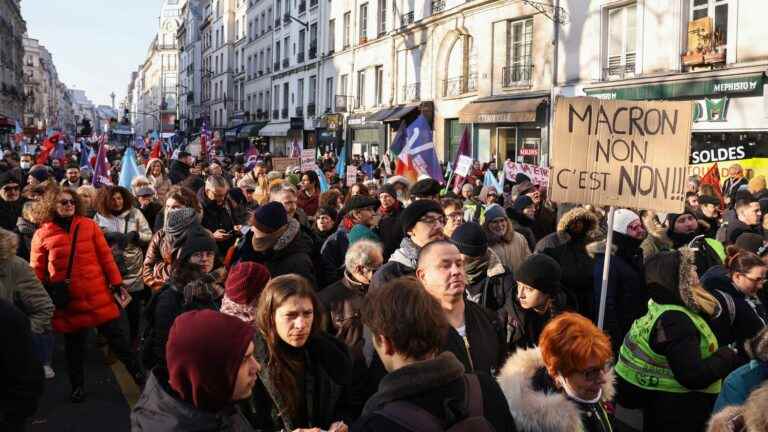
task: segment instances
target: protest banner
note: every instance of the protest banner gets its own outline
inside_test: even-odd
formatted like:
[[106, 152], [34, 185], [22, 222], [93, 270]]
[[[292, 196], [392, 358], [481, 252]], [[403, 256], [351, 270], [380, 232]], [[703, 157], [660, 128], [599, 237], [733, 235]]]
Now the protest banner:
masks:
[[459, 155], [454, 173], [463, 177], [467, 177], [470, 169], [471, 169], [473, 161], [471, 157], [461, 154], [463, 155]]
[[515, 162], [511, 160], [507, 160], [504, 165], [504, 171], [507, 180], [514, 181], [515, 177], [518, 173], [522, 173], [531, 179], [532, 183], [543, 188], [548, 188], [549, 182], [550, 170], [549, 168], [525, 163]]
[[310, 149], [303, 149], [301, 153], [301, 172], [310, 171], [314, 171], [317, 166], [316, 162], [315, 153], [315, 149], [314, 148]]
[[272, 163], [273, 171], [278, 171], [283, 172], [286, 168], [295, 166], [299, 166], [301, 162], [301, 158], [279, 157], [272, 157]]
[[353, 186], [357, 181], [357, 171], [358, 171], [357, 167], [353, 165], [349, 165], [346, 169], [346, 185], [349, 187]]
[[554, 202], [562, 202], [648, 209], [665, 212], [683, 212], [688, 160], [689, 159], [693, 106], [691, 102], [602, 100], [588, 97], [567, 98], [559, 97], [555, 106], [550, 197]]

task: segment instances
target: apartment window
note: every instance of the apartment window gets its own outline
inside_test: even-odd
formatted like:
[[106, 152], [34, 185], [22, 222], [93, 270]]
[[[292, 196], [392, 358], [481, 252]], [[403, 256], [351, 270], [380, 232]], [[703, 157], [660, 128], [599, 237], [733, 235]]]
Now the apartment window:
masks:
[[273, 116], [271, 117], [275, 118], [275, 119], [279, 117], [277, 112], [279, 109], [279, 85], [275, 85], [273, 95], [274, 95], [273, 110], [274, 108]]
[[338, 88], [340, 96], [341, 95], [345, 95], [345, 97], [348, 93], [347, 94], [348, 75], [346, 74], [342, 74], [339, 79], [339, 84]]
[[272, 66], [272, 57], [271, 48], [267, 48], [266, 54], [265, 59], [266, 57], [266, 68], [265, 68], [267, 73], [271, 72]]
[[351, 12], [346, 12], [343, 17], [343, 48], [345, 49], [349, 47], [350, 43], [350, 36], [351, 16]]
[[508, 42], [507, 65], [504, 69], [502, 75], [504, 85], [524, 84], [530, 82], [531, 78], [532, 62], [532, 33], [533, 19], [524, 19], [526, 20], [512, 21], [508, 21]]
[[297, 99], [296, 103], [297, 109], [297, 114], [299, 110], [299, 109], [303, 109], [304, 103], [304, 79], [299, 79], [297, 83]]
[[[286, 113], [289, 107], [289, 83], [285, 82], [284, 84], [283, 82], [283, 109]], [[284, 117], [287, 117], [287, 114], [284, 114]]]
[[375, 66], [375, 100], [374, 102], [376, 106], [382, 105], [383, 99], [383, 88], [384, 86], [383, 81], [384, 77], [383, 72], [383, 66]]
[[286, 59], [287, 60], [289, 56], [289, 46], [290, 48], [289, 38], [287, 35], [284, 39], [284, 59]]
[[726, 46], [728, 33], [728, 7], [729, 0], [691, 0], [691, 19], [694, 20], [710, 16], [713, 20], [716, 33], [722, 40], [721, 44]]
[[333, 77], [326, 78], [326, 102], [325, 107], [327, 112], [332, 112], [333, 108], [334, 93], [333, 84]]
[[330, 21], [329, 19], [328, 30], [328, 52], [332, 54], [335, 50], [335, 19], [331, 19]]
[[309, 58], [314, 59], [317, 53], [317, 23], [311, 23], [309, 30], [309, 37], [310, 41]]
[[299, 62], [303, 61], [304, 54], [305, 48], [305, 38], [306, 40], [305, 29], [304, 31], [303, 29], [299, 31], [299, 40], [298, 44]]
[[387, 12], [386, 8], [387, 4], [386, 0], [378, 0], [378, 35], [382, 35], [386, 33], [386, 18]]
[[367, 42], [367, 32], [368, 10], [368, 3], [364, 3], [360, 5], [359, 18], [359, 40], [361, 44]]
[[275, 56], [274, 60], [277, 64], [280, 60], [281, 49], [281, 45], [280, 41], [277, 41], [275, 44]]
[[365, 101], [365, 69], [357, 72], [357, 82], [356, 105], [357, 108], [363, 108]]
[[317, 79], [315, 75], [309, 77], [309, 89], [308, 100], [310, 104], [315, 104], [316, 100], [316, 93]]
[[635, 73], [636, 47], [636, 13], [637, 9], [636, 4], [630, 4], [608, 10], [608, 46], [606, 70], [607, 77], [622, 77], [627, 73]]
[[[276, 22], [281, 19], [282, 13], [281, 15], [282, 5], [282, 0], [277, 0], [275, 10], [275, 18]], [[291, 0], [286, 0], [289, 1]]]

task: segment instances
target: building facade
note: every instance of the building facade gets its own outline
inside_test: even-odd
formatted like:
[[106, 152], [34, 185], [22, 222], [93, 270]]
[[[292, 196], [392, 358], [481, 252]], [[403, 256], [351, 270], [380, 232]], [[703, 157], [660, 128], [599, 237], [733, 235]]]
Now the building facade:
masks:
[[20, 8], [20, 0], [0, 0], [0, 129], [0, 133], [7, 132], [14, 127], [16, 121], [22, 122], [25, 109], [24, 62], [24, 54], [23, 37], [26, 32], [26, 23], [22, 16]]

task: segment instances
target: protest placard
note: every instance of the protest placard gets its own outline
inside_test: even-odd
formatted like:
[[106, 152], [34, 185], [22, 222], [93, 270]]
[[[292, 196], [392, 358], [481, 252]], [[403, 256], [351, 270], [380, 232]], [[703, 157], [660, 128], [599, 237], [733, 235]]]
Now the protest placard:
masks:
[[285, 171], [286, 168], [294, 166], [299, 166], [301, 162], [301, 158], [277, 157], [272, 157], [272, 163], [273, 171], [281, 171], [279, 172]]
[[585, 97], [570, 98], [558, 97], [555, 107], [550, 196], [554, 202], [562, 202], [648, 209], [667, 212], [682, 212], [689, 157], [693, 106], [691, 102], [603, 100]]
[[472, 166], [473, 161], [471, 157], [464, 155], [460, 155], [456, 164], [455, 174], [463, 177], [467, 177], [470, 169]]
[[513, 181], [518, 173], [524, 173], [529, 179], [530, 177], [532, 183], [543, 188], [548, 188], [549, 182], [550, 169], [547, 167], [543, 167], [535, 165], [517, 162], [510, 160], [505, 161], [504, 170], [507, 181]]
[[315, 149], [313, 148], [311, 149], [303, 149], [301, 156], [301, 168], [302, 172], [309, 171], [315, 171], [316, 167], [317, 167], [315, 155]]
[[358, 169], [357, 167], [353, 165], [349, 165], [346, 169], [346, 184], [349, 188], [357, 182], [357, 175]]

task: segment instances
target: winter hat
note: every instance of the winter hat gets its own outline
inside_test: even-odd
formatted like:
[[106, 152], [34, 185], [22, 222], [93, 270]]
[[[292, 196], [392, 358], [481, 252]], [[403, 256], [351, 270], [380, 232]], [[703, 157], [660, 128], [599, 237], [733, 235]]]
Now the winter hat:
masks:
[[247, 305], [254, 303], [258, 298], [265, 286], [269, 281], [271, 277], [269, 270], [262, 264], [255, 262], [241, 261], [231, 268], [225, 284], [225, 294], [229, 299], [238, 304]]
[[442, 215], [443, 213], [443, 209], [437, 201], [431, 200], [418, 200], [413, 202], [403, 210], [400, 216], [400, 222], [403, 228], [403, 232], [407, 235], [407, 232], [410, 231], [420, 218], [430, 212], [438, 213]]
[[286, 175], [286, 179], [294, 186], [298, 186], [300, 180], [299, 176], [293, 173], [291, 173]]
[[708, 195], [700, 195], [699, 197], [699, 201], [700, 205], [709, 204], [713, 205], [718, 206], [721, 204], [720, 199], [714, 196]]
[[170, 386], [182, 400], [201, 410], [209, 412], [217, 412], [230, 404], [239, 369], [255, 331], [253, 326], [234, 317], [208, 309], [190, 311], [179, 315], [174, 321], [169, 333], [165, 349]]
[[371, 240], [377, 242], [381, 242], [381, 240], [371, 229], [366, 226], [362, 224], [355, 224], [352, 228], [347, 235], [349, 243], [348, 243], [350, 247], [356, 242], [364, 239]]
[[216, 252], [218, 249], [215, 241], [209, 231], [198, 225], [194, 225], [188, 231], [185, 240], [179, 252], [179, 258], [182, 262], [187, 259], [196, 252], [209, 251]]
[[29, 175], [33, 177], [40, 182], [44, 182], [48, 180], [50, 175], [47, 167], [43, 166], [38, 166], [29, 171]]
[[267, 174], [267, 178], [268, 182], [270, 182], [277, 179], [282, 179], [283, 176], [281, 172], [277, 171], [272, 171]]
[[15, 184], [20, 185], [20, 181], [18, 177], [11, 171], [6, 171], [1, 174], [0, 175], [0, 188], [1, 188], [9, 184]]
[[496, 204], [492, 204], [486, 208], [485, 213], [485, 221], [490, 222], [496, 219], [501, 218], [506, 218], [506, 214], [504, 209], [500, 205]]
[[757, 254], [759, 250], [763, 245], [764, 241], [762, 236], [754, 233], [749, 232], [745, 232], [738, 236], [734, 244], [737, 248], [744, 250]]
[[354, 210], [370, 207], [377, 209], [380, 205], [379, 201], [375, 197], [362, 195], [356, 195], [349, 200], [346, 204], [342, 210], [342, 214], [346, 214]]
[[237, 187], [243, 189], [256, 189], [257, 185], [256, 181], [254, 180], [252, 176], [248, 175], [244, 175], [237, 183]]
[[514, 182], [516, 184], [526, 183], [526, 182], [530, 183], [532, 181], [531, 180], [528, 176], [523, 173], [520, 172], [515, 175]]
[[146, 196], [154, 196], [155, 194], [155, 189], [151, 186], [144, 186], [137, 189], [135, 194], [137, 197]]
[[512, 208], [515, 212], [521, 213], [526, 208], [534, 204], [532, 198], [526, 195], [519, 195], [514, 202]]
[[431, 178], [425, 178], [427, 179], [420, 180], [413, 185], [410, 190], [410, 195], [414, 197], [423, 198], [436, 196], [440, 193], [441, 188], [440, 184], [435, 180]]
[[547, 255], [539, 253], [527, 256], [516, 272], [515, 276], [518, 282], [522, 283], [551, 296], [557, 293], [562, 289], [560, 284], [562, 272], [559, 263]]
[[632, 211], [627, 209], [621, 208], [614, 211], [613, 227], [613, 231], [623, 234], [627, 235], [628, 226], [636, 220], [640, 219], [638, 215]]
[[693, 215], [691, 216], [697, 217], [692, 212], [688, 211], [684, 211], [683, 213], [671, 213], [667, 214], [666, 223], [668, 229], [668, 233], [670, 233], [674, 230], [674, 226], [677, 219], [683, 215], [686, 214]]
[[469, 222], [463, 224], [457, 228], [451, 236], [451, 242], [454, 243], [462, 254], [472, 257], [477, 257], [484, 256], [488, 249], [488, 239], [482, 227], [477, 222]]
[[266, 234], [270, 234], [275, 232], [284, 226], [288, 224], [287, 214], [283, 205], [278, 202], [270, 202], [265, 205], [258, 208], [254, 213], [254, 219], [253, 226], [261, 232]]
[[517, 194], [520, 195], [525, 195], [533, 191], [536, 187], [532, 182], [528, 181], [525, 181], [515, 186], [517, 190]]
[[167, 229], [175, 232], [187, 227], [195, 221], [197, 214], [195, 210], [189, 207], [185, 207], [169, 211], [165, 218], [165, 224]]
[[384, 185], [379, 186], [377, 195], [384, 193], [385, 193], [391, 196], [392, 198], [397, 199], [397, 195], [396, 190], [393, 184], [384, 184]]

